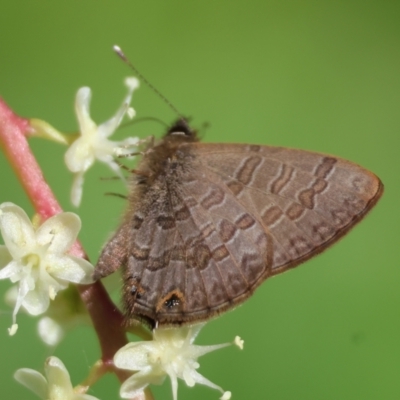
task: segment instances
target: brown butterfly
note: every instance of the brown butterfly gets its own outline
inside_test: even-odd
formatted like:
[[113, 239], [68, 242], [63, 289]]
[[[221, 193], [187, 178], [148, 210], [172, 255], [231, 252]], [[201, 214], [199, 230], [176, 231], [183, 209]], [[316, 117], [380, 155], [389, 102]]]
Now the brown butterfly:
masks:
[[147, 150], [132, 177], [128, 208], [117, 231], [103, 249], [95, 271], [95, 279], [107, 276], [122, 266], [124, 307], [128, 318], [139, 319], [151, 326], [180, 325], [207, 320], [238, 305], [248, 298], [265, 279], [294, 267], [323, 251], [350, 230], [376, 204], [383, 192], [383, 184], [374, 174], [351, 162], [335, 157], [302, 150], [246, 144], [200, 144], [195, 131], [191, 130], [185, 120], [178, 120], [168, 131], [161, 141]]

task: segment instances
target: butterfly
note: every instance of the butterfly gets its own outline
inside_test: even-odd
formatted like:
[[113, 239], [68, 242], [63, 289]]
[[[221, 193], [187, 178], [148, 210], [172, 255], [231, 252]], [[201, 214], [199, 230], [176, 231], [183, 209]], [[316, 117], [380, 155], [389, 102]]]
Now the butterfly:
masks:
[[372, 209], [383, 193], [383, 185], [377, 176], [354, 163], [332, 156], [301, 150], [250, 144], [200, 143], [196, 131], [192, 130], [184, 119], [178, 119], [161, 140], [147, 149], [131, 178], [127, 209], [117, 230], [103, 249], [95, 269], [94, 279], [103, 278], [121, 267], [123, 276], [123, 300], [127, 319], [138, 319], [151, 327], [189, 324], [207, 320], [242, 303], [268, 278], [294, 267], [323, 251], [343, 236]]

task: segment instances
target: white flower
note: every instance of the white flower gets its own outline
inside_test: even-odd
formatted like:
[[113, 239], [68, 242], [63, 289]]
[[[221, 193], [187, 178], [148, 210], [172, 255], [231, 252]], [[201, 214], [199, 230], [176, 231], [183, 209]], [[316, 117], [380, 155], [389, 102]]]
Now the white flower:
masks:
[[0, 245], [0, 279], [9, 278], [12, 283], [19, 282], [18, 292], [13, 313], [13, 324], [9, 331], [10, 335], [14, 334], [18, 327], [16, 323], [16, 314], [22, 305], [30, 315], [39, 315], [46, 311], [49, 305], [49, 299], [54, 300], [58, 291], [66, 288], [69, 282], [84, 284], [92, 283], [92, 275], [94, 268], [89, 262], [84, 259], [65, 254], [74, 242], [81, 227], [81, 221], [75, 213], [61, 213], [46, 220], [42, 225], [35, 229], [25, 212], [19, 207], [12, 203], [2, 203], [0, 207], [0, 229], [5, 245]]
[[79, 206], [82, 195], [83, 175], [93, 164], [96, 159], [106, 164], [116, 173], [122, 178], [119, 165], [114, 160], [115, 155], [131, 154], [133, 150], [128, 148], [137, 144], [138, 138], [128, 138], [122, 141], [117, 142], [108, 140], [108, 137], [114, 133], [126, 113], [132, 118], [135, 113], [133, 109], [128, 107], [131, 101], [133, 91], [139, 86], [139, 81], [133, 77], [125, 79], [125, 83], [128, 88], [128, 93], [124, 100], [122, 105], [112, 118], [98, 126], [90, 119], [89, 108], [91, 97], [91, 90], [87, 87], [80, 88], [77, 93], [75, 103], [75, 110], [80, 128], [80, 137], [74, 141], [65, 154], [65, 161], [69, 170], [75, 174], [71, 195], [71, 201], [75, 206]]
[[15, 372], [14, 377], [17, 381], [35, 393], [40, 398], [44, 400], [100, 400], [93, 396], [78, 392], [73, 389], [68, 372], [61, 360], [56, 357], [49, 357], [45, 363], [45, 374], [46, 378], [41, 374], [34, 370], [26, 368], [20, 369]]
[[177, 400], [177, 378], [183, 379], [190, 388], [197, 383], [205, 385], [224, 393], [221, 399], [228, 400], [231, 396], [231, 392], [224, 392], [222, 388], [211, 382], [196, 371], [200, 366], [197, 360], [202, 355], [230, 345], [230, 343], [210, 346], [200, 346], [192, 344], [204, 324], [198, 324], [192, 327], [170, 328], [161, 328], [153, 330], [153, 340], [129, 343], [118, 351], [114, 357], [114, 363], [118, 368], [138, 371], [123, 383], [120, 390], [120, 397], [130, 399], [142, 392], [150, 384], [161, 384], [168, 374], [172, 385], [173, 399]]

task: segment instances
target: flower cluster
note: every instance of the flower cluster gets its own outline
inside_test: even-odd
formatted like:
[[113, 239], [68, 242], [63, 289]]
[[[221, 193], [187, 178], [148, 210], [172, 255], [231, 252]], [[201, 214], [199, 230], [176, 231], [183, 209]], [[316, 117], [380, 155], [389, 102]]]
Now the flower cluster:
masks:
[[[198, 357], [230, 345], [230, 343], [206, 346], [193, 345], [193, 342], [204, 324], [198, 324], [190, 327], [172, 328], [161, 328], [153, 330], [153, 340], [149, 341], [129, 343], [118, 351], [114, 357], [114, 363], [118, 368], [139, 371], [126, 380], [122, 385], [120, 391], [120, 397], [128, 399], [133, 398], [139, 394], [150, 384], [161, 384], [168, 374], [172, 385], [173, 399], [177, 400], [178, 378], [182, 379], [190, 388], [197, 383], [208, 386], [221, 392], [223, 400], [228, 400], [231, 396], [230, 391], [225, 391], [219, 386], [213, 383], [196, 371], [200, 366], [197, 361]], [[234, 342], [238, 347], [243, 348], [243, 341], [237, 336]]]
[[125, 83], [128, 88], [128, 93], [121, 106], [113, 117], [107, 121], [97, 126], [90, 117], [89, 109], [91, 97], [91, 90], [87, 87], [83, 87], [78, 90], [75, 102], [75, 110], [80, 128], [80, 136], [74, 141], [65, 154], [65, 161], [70, 171], [74, 173], [74, 178], [71, 196], [71, 201], [75, 206], [79, 206], [82, 197], [83, 175], [93, 164], [95, 160], [105, 163], [123, 180], [118, 163], [113, 159], [117, 155], [129, 155], [132, 151], [132, 147], [138, 143], [138, 139], [130, 137], [122, 141], [116, 142], [108, 139], [114, 132], [120, 124], [125, 114], [128, 113], [129, 117], [133, 118], [135, 111], [129, 107], [133, 92], [139, 85], [139, 81], [133, 77], [125, 79]]
[[14, 334], [18, 327], [16, 323], [16, 316], [21, 306], [31, 315], [38, 315], [43, 313], [48, 309], [50, 300], [54, 300], [58, 291], [66, 288], [69, 282], [87, 284], [92, 282], [93, 267], [87, 260], [66, 254], [76, 239], [81, 226], [80, 218], [74, 213], [61, 213], [50, 218], [37, 228], [35, 228], [25, 212], [19, 207], [11, 203], [2, 203], [0, 207], [0, 229], [5, 245], [0, 245], [0, 279], [10, 279], [12, 283], [18, 283], [18, 288], [13, 315], [13, 323], [9, 331], [10, 335]]
[[69, 374], [61, 360], [56, 357], [49, 357], [46, 361], [44, 366], [45, 376], [34, 370], [26, 368], [19, 369], [15, 372], [14, 377], [18, 382], [25, 386], [37, 395], [41, 400], [99, 400], [98, 398], [84, 393], [80, 393], [80, 390], [74, 390], [72, 386]]

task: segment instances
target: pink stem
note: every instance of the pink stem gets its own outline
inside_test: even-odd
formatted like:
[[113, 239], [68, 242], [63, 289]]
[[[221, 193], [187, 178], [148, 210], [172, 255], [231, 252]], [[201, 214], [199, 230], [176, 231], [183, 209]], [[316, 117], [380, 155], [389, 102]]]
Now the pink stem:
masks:
[[[14, 170], [17, 177], [36, 211], [43, 220], [63, 211], [51, 189], [46, 182], [42, 172], [27, 142], [27, 138], [32, 132], [28, 119], [22, 118], [14, 113], [0, 97], [0, 145]], [[112, 360], [116, 351], [128, 342], [123, 324], [123, 316], [111, 300], [103, 286], [99, 281], [91, 285], [77, 285], [78, 290], [91, 318], [99, 340], [102, 353], [102, 361], [116, 373], [121, 381], [126, 380], [126, 373], [114, 368]], [[78, 240], [71, 249], [70, 253], [79, 257], [88, 258]]]

